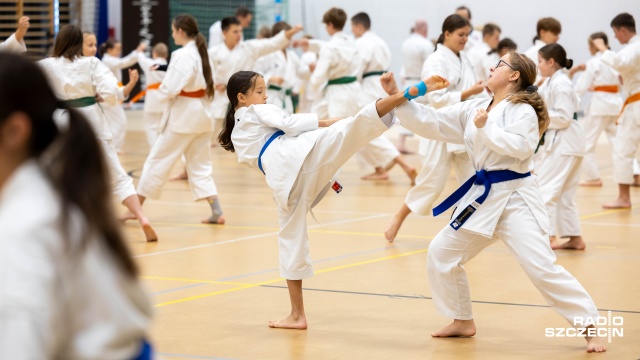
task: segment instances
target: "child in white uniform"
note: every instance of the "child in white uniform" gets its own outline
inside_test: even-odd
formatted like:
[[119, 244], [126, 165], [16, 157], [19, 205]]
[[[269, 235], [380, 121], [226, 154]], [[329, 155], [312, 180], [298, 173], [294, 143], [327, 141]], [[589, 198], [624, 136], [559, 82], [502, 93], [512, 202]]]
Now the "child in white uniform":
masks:
[[[329, 187], [331, 179], [339, 168], [360, 148], [371, 140], [385, 132], [392, 124], [392, 114], [387, 114], [407, 99], [400, 94], [385, 98], [366, 106], [354, 117], [343, 119], [318, 120], [317, 114], [296, 114], [288, 117], [278, 106], [266, 104], [266, 87], [263, 77], [253, 72], [244, 71], [234, 74], [228, 81], [228, 95], [231, 105], [227, 114], [224, 128], [220, 135], [220, 143], [226, 150], [237, 152], [239, 161], [262, 171], [266, 176], [266, 181], [272, 192], [277, 205], [280, 230], [278, 237], [281, 276], [287, 280], [292, 308], [291, 314], [286, 318], [268, 323], [271, 328], [307, 329], [307, 325], [302, 298], [302, 280], [313, 275], [307, 236], [306, 216], [310, 209], [319, 202]], [[428, 84], [429, 89], [438, 89], [437, 83], [444, 83], [443, 79], [434, 77]], [[419, 93], [415, 90], [410, 97]], [[426, 87], [420, 94], [426, 93]]]
[[[145, 125], [145, 131], [148, 143], [152, 147], [158, 136], [160, 123], [164, 109], [163, 104], [159, 104], [157, 90], [162, 82], [166, 73], [161, 71], [153, 71], [151, 68], [156, 65], [167, 65], [168, 49], [167, 44], [161, 43], [157, 43], [152, 50], [152, 58], [148, 58], [143, 52], [138, 53], [138, 63], [142, 69], [146, 77], [146, 88], [142, 94], [144, 97], [144, 106], [143, 110]], [[138, 95], [130, 101], [133, 102], [137, 101]]]
[[[459, 183], [470, 176], [473, 170], [468, 157], [462, 146], [442, 142], [430, 139], [420, 139], [419, 154], [424, 156], [422, 167], [416, 179], [416, 184], [408, 193], [402, 206], [392, 218], [385, 232], [385, 236], [388, 241], [393, 242], [406, 217], [412, 212], [422, 216], [428, 215], [435, 201], [443, 191], [453, 166]], [[454, 14], [447, 17], [443, 23], [442, 30], [436, 51], [428, 57], [423, 65], [422, 74], [424, 78], [434, 75], [440, 75], [450, 80], [449, 88], [430, 93], [424, 98], [428, 103], [437, 108], [453, 104], [479, 96], [484, 92], [484, 87], [481, 82], [476, 81], [472, 66], [463, 51], [470, 29], [469, 23], [462, 16]]]
[[[57, 99], [41, 69], [22, 56], [0, 52], [0, 143], [0, 305], [0, 359], [152, 359], [151, 347], [147, 341], [152, 310], [150, 301], [137, 278], [138, 271], [125, 243], [111, 205], [108, 168], [102, 149], [89, 122], [80, 111], [69, 109]], [[83, 33], [77, 28], [78, 42], [76, 50], [79, 57]], [[102, 66], [97, 58], [92, 63]]]
[[28, 51], [24, 42], [24, 37], [27, 31], [30, 26], [30, 18], [25, 16], [24, 16], [19, 19], [18, 28], [15, 33], [5, 40], [4, 42], [0, 43], [0, 51], [7, 51], [19, 53]]
[[[430, 242], [428, 254], [428, 281], [434, 303], [441, 313], [454, 319], [453, 323], [438, 331], [432, 333], [432, 337], [473, 336], [476, 332], [469, 289], [464, 265], [485, 248], [499, 239], [503, 241], [534, 285], [552, 308], [572, 324], [577, 317], [596, 319], [598, 311], [593, 301], [577, 280], [561, 266], [554, 264], [556, 258], [548, 243], [548, 218], [535, 177], [530, 177], [531, 160], [540, 136], [550, 122], [543, 101], [536, 93], [533, 84], [536, 74], [535, 64], [522, 54], [512, 53], [504, 56], [493, 71], [487, 83], [494, 96], [490, 99], [474, 99], [436, 110], [430, 107], [412, 102], [399, 106], [394, 112], [405, 126], [418, 135], [464, 145], [477, 173], [433, 212], [437, 214], [458, 203], [451, 222]], [[606, 351], [602, 339], [595, 337], [587, 337], [587, 352]], [[394, 93], [398, 90], [391, 76], [383, 76], [383, 84], [388, 93]]]
[[[577, 120], [577, 111], [579, 104], [579, 100], [575, 92], [571, 81], [561, 69], [572, 67], [573, 61], [567, 58], [564, 48], [558, 44], [549, 44], [539, 49], [539, 60], [538, 67], [542, 76], [546, 78], [540, 89], [540, 93], [546, 104], [550, 119], [549, 127], [544, 136], [544, 144], [539, 147], [540, 161], [535, 165], [541, 192], [550, 218], [550, 243], [552, 249], [571, 249], [582, 250], [586, 247], [581, 235], [578, 210], [575, 198], [579, 180], [579, 170], [585, 150], [585, 139], [581, 124]], [[558, 237], [570, 239], [564, 244], [558, 244]]]
[[[533, 46], [526, 50], [524, 54], [528, 56], [535, 64], [538, 64], [538, 53], [539, 49], [548, 44], [556, 43], [559, 39], [562, 28], [560, 22], [554, 18], [549, 17], [539, 19], [537, 23], [536, 34], [533, 40]], [[543, 79], [539, 72], [536, 78], [536, 84], [540, 85]]]
[[608, 47], [608, 37], [602, 32], [592, 34], [589, 38], [589, 49], [592, 55], [585, 65], [576, 67], [577, 71], [584, 70], [575, 86], [576, 94], [582, 96], [589, 91], [590, 97], [589, 103], [585, 107], [585, 116], [582, 122], [585, 133], [586, 143], [586, 153], [582, 163], [581, 171], [585, 180], [579, 184], [582, 186], [603, 186], [595, 155], [596, 145], [601, 134], [604, 131], [612, 148], [615, 146], [616, 124], [623, 102], [620, 92], [622, 84], [620, 82], [618, 73], [610, 67], [601, 61], [602, 53], [597, 50], [593, 44], [593, 40], [602, 39]]
[[184, 153], [186, 161], [186, 169], [192, 194], [195, 201], [206, 199], [211, 209], [212, 215], [201, 222], [209, 224], [223, 224], [225, 221], [218, 197], [217, 189], [212, 174], [212, 163], [209, 152], [213, 126], [211, 101], [214, 93], [212, 71], [204, 37], [199, 31], [197, 22], [193, 16], [186, 14], [174, 18], [172, 24], [172, 35], [175, 42], [183, 47], [172, 53], [171, 64], [161, 85], [157, 91], [158, 104], [165, 104], [166, 108], [159, 128], [160, 134], [145, 162], [138, 186], [139, 199], [142, 204], [148, 198], [159, 198], [162, 188], [166, 182], [175, 163]]
[[[112, 72], [117, 79], [119, 86], [123, 87], [122, 80], [122, 75], [121, 70], [129, 67], [137, 63], [138, 59], [138, 53], [145, 51], [146, 45], [142, 43], [133, 51], [125, 57], [121, 58], [122, 50], [122, 44], [116, 40], [111, 38], [100, 46], [100, 54], [102, 61]], [[114, 147], [118, 153], [122, 152], [125, 142], [127, 118], [121, 102], [128, 98], [128, 93], [118, 93], [118, 101], [115, 105], [105, 104], [103, 109], [107, 117], [112, 130]]]
[[[157, 241], [157, 236], [149, 221], [144, 215], [131, 178], [127, 174], [120, 163], [112, 143], [112, 135], [110, 126], [101, 105], [108, 104], [115, 104], [118, 94], [117, 80], [109, 70], [100, 60], [90, 54], [95, 54], [95, 36], [91, 42], [90, 35], [85, 35], [75, 26], [67, 25], [60, 30], [54, 45], [54, 56], [39, 61], [39, 65], [43, 68], [51, 81], [51, 85], [58, 98], [67, 102], [67, 107], [73, 107], [83, 114], [92, 124], [104, 152], [111, 177], [113, 193], [131, 213], [131, 219], [138, 219], [147, 241]], [[130, 74], [134, 83], [137, 79], [137, 71], [132, 70]], [[82, 56], [85, 49], [85, 42], [88, 53]]]

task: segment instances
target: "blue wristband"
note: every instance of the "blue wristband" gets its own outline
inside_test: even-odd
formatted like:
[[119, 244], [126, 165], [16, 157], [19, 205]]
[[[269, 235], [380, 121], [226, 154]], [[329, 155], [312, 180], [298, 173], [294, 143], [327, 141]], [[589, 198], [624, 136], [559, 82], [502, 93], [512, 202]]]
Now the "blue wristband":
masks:
[[425, 83], [421, 81], [417, 84], [413, 86], [416, 86], [418, 90], [418, 94], [416, 96], [412, 96], [409, 92], [409, 87], [405, 90], [404, 95], [404, 97], [410, 101], [411, 100], [420, 96], [426, 95], [427, 91], [427, 87]]

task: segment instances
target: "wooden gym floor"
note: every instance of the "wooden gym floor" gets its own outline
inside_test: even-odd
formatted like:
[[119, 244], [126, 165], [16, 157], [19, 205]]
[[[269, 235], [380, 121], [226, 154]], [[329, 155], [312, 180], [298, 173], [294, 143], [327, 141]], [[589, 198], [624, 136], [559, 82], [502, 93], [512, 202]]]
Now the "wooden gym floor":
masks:
[[[266, 321], [287, 315], [290, 307], [285, 281], [278, 277], [277, 228], [276, 208], [261, 173], [238, 164], [236, 155], [215, 147], [211, 152], [214, 163], [214, 175], [227, 221], [225, 225], [202, 225], [198, 223], [210, 213], [206, 203], [193, 203], [187, 182], [168, 182], [159, 201], [149, 200], [144, 207], [160, 237], [160, 242], [147, 244], [135, 223], [130, 222], [123, 227], [155, 306], [155, 317], [151, 333], [153, 343], [161, 359], [571, 359], [638, 359], [640, 355], [640, 208], [620, 211], [602, 210], [601, 204], [616, 197], [618, 187], [612, 182], [610, 147], [603, 139], [597, 151], [605, 185], [601, 188], [580, 188], [577, 193], [586, 251], [556, 251], [558, 262], [576, 276], [596, 302], [602, 316], [622, 317], [623, 325], [602, 326], [624, 337], [613, 337], [606, 354], [586, 354], [586, 342], [581, 338], [545, 337], [545, 328], [566, 328], [570, 325], [548, 307], [501, 241], [489, 247], [467, 265], [478, 334], [472, 338], [433, 339], [428, 335], [451, 321], [437, 314], [430, 297], [426, 276], [426, 253], [430, 239], [447, 224], [447, 215], [440, 218], [409, 216], [394, 244], [388, 244], [382, 235], [391, 215], [400, 207], [410, 184], [399, 168], [392, 169], [389, 182], [364, 182], [358, 178], [369, 169], [361, 169], [353, 158], [344, 166], [340, 178], [345, 190], [339, 195], [331, 192], [314, 212], [320, 224], [309, 217], [311, 249], [317, 275], [303, 282], [309, 330], [303, 331], [269, 329]], [[148, 150], [138, 111], [127, 111], [131, 123], [122, 164], [137, 180]], [[640, 206], [640, 188], [632, 188], [633, 203]], [[417, 167], [421, 163], [417, 155], [409, 155], [408, 160]], [[451, 176], [445, 195], [456, 187]], [[411, 138], [408, 145], [415, 150], [418, 140]]]

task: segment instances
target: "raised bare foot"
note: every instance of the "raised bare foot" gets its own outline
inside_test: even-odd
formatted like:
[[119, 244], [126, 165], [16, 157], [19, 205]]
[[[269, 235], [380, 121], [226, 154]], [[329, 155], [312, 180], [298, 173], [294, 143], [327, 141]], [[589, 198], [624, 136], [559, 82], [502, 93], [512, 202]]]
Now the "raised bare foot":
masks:
[[603, 208], [608, 209], [627, 209], [631, 208], [631, 204], [630, 200], [626, 199], [621, 199], [619, 198], [611, 202], [603, 205]]
[[136, 218], [134, 214], [132, 212], [128, 211], [120, 217], [118, 219], [119, 221], [124, 223], [125, 222], [129, 220], [136, 220]]
[[401, 227], [402, 223], [398, 216], [394, 215], [391, 219], [389, 224], [387, 228], [384, 233], [387, 240], [390, 243], [394, 241], [396, 237], [400, 227]]
[[473, 320], [455, 320], [447, 326], [436, 332], [431, 333], [431, 337], [470, 337], [476, 335], [476, 328]]
[[186, 171], [183, 171], [183, 172], [177, 175], [170, 178], [169, 181], [175, 181], [188, 180], [188, 175]]
[[579, 183], [580, 186], [587, 187], [602, 187], [603, 184], [601, 180], [599, 179], [595, 180], [593, 180], [583, 181]]
[[555, 250], [559, 245], [559, 243], [556, 236], [549, 236], [550, 246], [551, 248]]
[[415, 186], [415, 181], [418, 174], [417, 170], [416, 169], [412, 167], [407, 173], [407, 176], [410, 178], [411, 182], [411, 186]]
[[140, 221], [140, 224], [145, 235], [147, 243], [148, 242], [156, 242], [158, 241], [158, 237], [155, 231], [147, 219], [142, 220], [144, 221]]
[[269, 321], [269, 327], [271, 328], [288, 329], [292, 329], [303, 330], [307, 329], [307, 323], [305, 317], [300, 317], [296, 319], [293, 315], [290, 315], [286, 318], [274, 321]]
[[388, 180], [389, 177], [387, 173], [380, 173], [377, 172], [367, 175], [361, 177], [362, 180]]
[[586, 246], [586, 244], [581, 236], [572, 236], [568, 241], [555, 247], [555, 249], [552, 245], [552, 249], [574, 250], [585, 250]]
[[217, 218], [218, 219], [214, 219], [211, 217], [207, 218], [201, 221], [201, 223], [206, 224], [217, 224], [221, 225], [225, 223], [226, 220], [225, 219], [224, 215], [222, 215]]
[[597, 337], [585, 337], [586, 340], [588, 344], [587, 347], [587, 351], [588, 353], [597, 352], [606, 352], [606, 345], [605, 347], [604, 342], [601, 338]]

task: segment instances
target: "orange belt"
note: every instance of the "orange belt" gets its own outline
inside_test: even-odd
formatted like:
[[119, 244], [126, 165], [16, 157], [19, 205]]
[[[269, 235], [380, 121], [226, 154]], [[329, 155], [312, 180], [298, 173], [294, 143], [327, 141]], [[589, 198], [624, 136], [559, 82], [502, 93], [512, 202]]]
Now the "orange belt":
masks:
[[[620, 115], [621, 116], [624, 111], [625, 107], [630, 104], [637, 101], [640, 101], [640, 92], [638, 92], [628, 97], [625, 101], [621, 110]], [[618, 124], [618, 121], [615, 123]]]
[[618, 93], [619, 89], [617, 85], [601, 85], [599, 86], [595, 86], [593, 89], [593, 91], [605, 92], [610, 93]]
[[154, 83], [147, 86], [146, 90], [143, 90], [137, 94], [130, 100], [130, 104], [136, 103], [138, 101], [143, 97], [146, 95], [146, 91], [149, 90], [154, 90], [159, 88], [161, 84], [162, 83]]
[[202, 89], [192, 92], [181, 91], [179, 95], [180, 96], [194, 98], [201, 98], [206, 96], [206, 91], [203, 89]]

